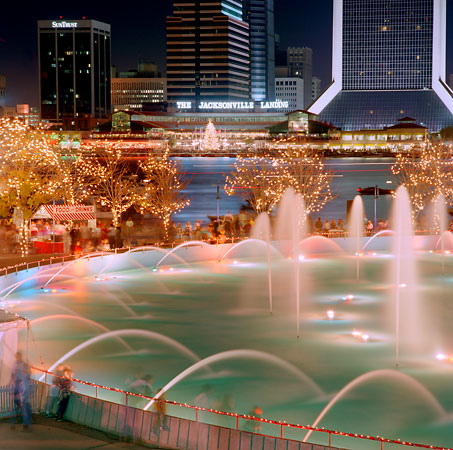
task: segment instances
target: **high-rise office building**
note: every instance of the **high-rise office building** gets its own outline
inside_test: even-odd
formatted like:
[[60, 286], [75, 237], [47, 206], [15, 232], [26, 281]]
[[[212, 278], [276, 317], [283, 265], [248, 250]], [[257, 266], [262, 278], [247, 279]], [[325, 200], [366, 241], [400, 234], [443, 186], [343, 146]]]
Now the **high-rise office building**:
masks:
[[311, 97], [312, 99], [312, 49], [307, 47], [289, 47], [287, 50], [287, 61], [289, 77], [298, 77], [304, 79], [304, 97], [305, 107], [308, 107], [312, 102]]
[[115, 111], [122, 110], [132, 110], [136, 109], [141, 110], [151, 104], [158, 103], [162, 103], [166, 101], [166, 78], [152, 78], [130, 77], [123, 78], [111, 78], [112, 109]]
[[280, 100], [288, 103], [287, 111], [303, 110], [305, 102], [304, 101], [304, 79], [297, 77], [290, 78], [286, 77], [281, 78], [277, 77], [275, 79], [275, 89], [276, 97]]
[[92, 20], [72, 20], [68, 21], [58, 20], [53, 20], [38, 21], [39, 73], [41, 115], [43, 119], [53, 122], [59, 122], [69, 118], [88, 117], [99, 118], [109, 114], [111, 109], [110, 78], [111, 56], [110, 25]]
[[258, 101], [268, 100], [273, 101], [275, 98], [275, 42], [274, 19], [274, 0], [245, 0], [244, 19], [249, 23], [250, 43], [251, 96], [253, 100]]
[[333, 49], [333, 82], [321, 97], [310, 107], [310, 111], [319, 115], [321, 119], [346, 130], [363, 129], [376, 129], [394, 125], [402, 116], [410, 116], [433, 132], [453, 123], [453, 94], [446, 82], [446, 0], [343, 0], [334, 0]]
[[243, 0], [174, 0], [174, 8], [173, 15], [167, 18], [167, 95], [169, 103], [180, 101], [189, 101], [198, 103], [202, 101], [246, 101], [250, 99], [250, 63], [249, 26], [243, 19]]

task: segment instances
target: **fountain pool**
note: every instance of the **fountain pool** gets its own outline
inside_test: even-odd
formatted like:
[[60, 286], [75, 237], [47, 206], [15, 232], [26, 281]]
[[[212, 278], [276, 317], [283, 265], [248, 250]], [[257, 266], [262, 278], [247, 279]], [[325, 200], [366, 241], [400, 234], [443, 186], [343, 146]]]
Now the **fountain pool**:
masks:
[[[403, 326], [399, 344], [398, 369], [395, 364], [395, 356], [394, 299], [395, 286], [390, 275], [396, 259], [392, 254], [392, 235], [363, 239], [360, 257], [351, 252], [351, 244], [347, 239], [329, 240], [318, 237], [305, 238], [296, 246], [301, 296], [299, 339], [296, 330], [295, 264], [287, 249], [294, 253], [294, 244], [253, 240], [237, 246], [192, 246], [179, 248], [158, 265], [163, 255], [154, 249], [81, 261], [69, 267], [42, 289], [52, 272], [30, 274], [30, 279], [2, 300], [2, 307], [33, 320], [31, 327], [37, 346], [29, 344], [29, 359], [38, 367], [41, 356], [47, 369], [61, 360], [71, 366], [77, 378], [104, 385], [126, 388], [137, 377], [149, 372], [154, 376], [153, 390], [166, 386], [166, 399], [192, 404], [202, 401], [204, 406], [246, 414], [256, 405], [263, 409], [264, 417], [299, 424], [315, 424], [331, 429], [444, 446], [453, 446], [453, 364], [449, 361], [453, 353], [453, 309], [451, 302], [453, 275], [453, 255], [437, 252], [438, 236], [412, 237], [417, 275], [417, 305], [423, 305], [422, 319], [415, 322], [425, 342], [416, 348], [404, 341]], [[345, 441], [336, 436], [335, 445], [359, 450], [376, 447], [376, 443]], [[306, 432], [286, 430], [285, 437], [303, 440]], [[308, 441], [325, 443], [325, 437], [313, 433]], [[201, 419], [221, 425], [223, 418], [206, 416]], [[399, 310], [402, 323], [410, 307], [406, 305]], [[26, 331], [19, 331], [20, 344], [25, 347]], [[269, 286], [272, 290], [272, 315], [269, 309]], [[145, 408], [147, 402], [139, 400], [134, 406]], [[360, 260], [360, 273], [357, 280], [357, 256]], [[184, 413], [170, 408], [167, 412], [180, 415]], [[450, 240], [445, 239], [445, 251], [449, 250]]]

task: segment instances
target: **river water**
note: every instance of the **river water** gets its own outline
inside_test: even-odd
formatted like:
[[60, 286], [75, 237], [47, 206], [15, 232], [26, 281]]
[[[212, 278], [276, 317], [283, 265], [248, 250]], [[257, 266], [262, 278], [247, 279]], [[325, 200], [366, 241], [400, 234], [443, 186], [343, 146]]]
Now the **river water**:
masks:
[[[175, 221], [183, 223], [189, 220], [193, 222], [200, 218], [203, 222], [209, 221], [208, 216], [215, 216], [217, 212], [217, 185], [220, 185], [220, 198], [219, 205], [220, 215], [224, 214], [229, 210], [234, 214], [238, 213], [243, 201], [239, 196], [227, 196], [223, 189], [226, 177], [231, 171], [235, 162], [235, 158], [213, 158], [195, 157], [178, 159], [184, 171], [191, 180], [185, 192], [191, 201], [190, 205], [174, 217]], [[395, 160], [391, 158], [337, 158], [327, 159], [325, 163], [327, 169], [331, 170], [334, 174], [332, 185], [332, 191], [335, 197], [331, 202], [327, 203], [321, 212], [313, 218], [321, 217], [322, 220], [328, 219], [337, 221], [341, 218], [345, 220], [348, 200], [352, 200], [357, 193], [357, 188], [377, 186], [388, 189], [396, 188], [395, 182], [390, 169]], [[377, 218], [387, 219], [389, 214], [391, 201], [390, 196], [383, 196], [376, 201]], [[363, 196], [366, 217], [374, 221], [374, 196]]]

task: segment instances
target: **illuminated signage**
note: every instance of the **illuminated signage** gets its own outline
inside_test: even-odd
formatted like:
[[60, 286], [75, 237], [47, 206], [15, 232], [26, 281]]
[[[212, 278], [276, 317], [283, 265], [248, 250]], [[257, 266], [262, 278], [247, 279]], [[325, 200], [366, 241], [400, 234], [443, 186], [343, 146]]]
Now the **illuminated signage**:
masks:
[[78, 24], [77, 22], [67, 22], [63, 21], [61, 22], [57, 22], [53, 21], [52, 23], [52, 27], [55, 28], [75, 28], [79, 25]]
[[177, 108], [180, 109], [191, 109], [192, 107], [192, 102], [182, 102], [178, 101], [177, 104]]
[[254, 102], [200, 102], [199, 106], [198, 106], [201, 110], [205, 109], [214, 110], [235, 110], [254, 109]]
[[284, 109], [289, 107], [289, 103], [288, 101], [284, 101], [276, 100], [278, 101], [264, 102], [260, 102], [260, 108], [263, 109]]
[[277, 101], [269, 101], [255, 102], [251, 101], [243, 102], [236, 102], [228, 101], [224, 102], [220, 101], [215, 101], [195, 103], [188, 101], [178, 101], [176, 104], [178, 110], [191, 110], [195, 107], [199, 110], [253, 110], [257, 107], [262, 110], [289, 109], [289, 102], [287, 101], [275, 100]]

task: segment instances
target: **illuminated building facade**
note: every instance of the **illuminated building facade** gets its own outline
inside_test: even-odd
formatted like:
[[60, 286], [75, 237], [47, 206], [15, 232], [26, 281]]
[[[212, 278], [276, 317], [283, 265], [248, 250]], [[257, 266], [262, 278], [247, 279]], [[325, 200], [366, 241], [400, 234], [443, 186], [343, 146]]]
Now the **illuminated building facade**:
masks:
[[214, 100], [221, 101], [246, 101], [250, 99], [250, 59], [249, 26], [243, 19], [243, 0], [174, 0], [174, 8], [173, 15], [167, 18], [167, 92], [168, 102], [185, 101], [197, 102]]
[[39, 84], [41, 112], [42, 119], [54, 122], [60, 122], [66, 119], [85, 117], [100, 118], [109, 114], [111, 109], [110, 77], [111, 57], [110, 25], [92, 20], [86, 20], [56, 21], [46, 20], [38, 22]]
[[166, 101], [166, 78], [112, 78], [111, 83], [112, 107], [113, 111], [124, 110], [141, 110], [146, 104], [161, 103]]
[[334, 0], [333, 49], [333, 82], [320, 98], [310, 107], [310, 111], [319, 115], [320, 119], [346, 130], [380, 129], [393, 125], [403, 116], [413, 117], [421, 125], [434, 132], [453, 124], [453, 93], [446, 83], [446, 0], [397, 0], [390, 2], [386, 0]]
[[244, 19], [249, 24], [250, 42], [250, 64], [251, 86], [251, 98], [256, 101], [268, 100], [271, 101], [275, 99], [274, 85], [275, 77], [275, 42], [274, 19], [274, 0], [245, 0]]

